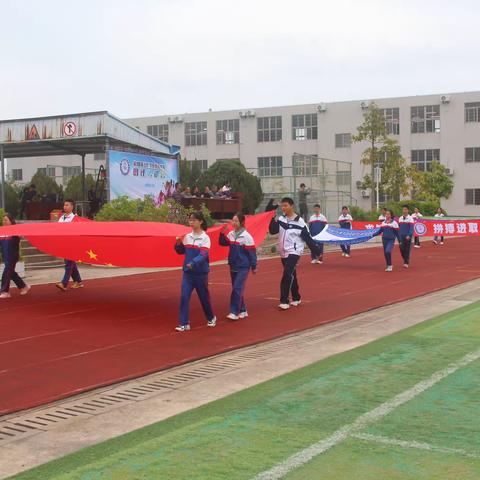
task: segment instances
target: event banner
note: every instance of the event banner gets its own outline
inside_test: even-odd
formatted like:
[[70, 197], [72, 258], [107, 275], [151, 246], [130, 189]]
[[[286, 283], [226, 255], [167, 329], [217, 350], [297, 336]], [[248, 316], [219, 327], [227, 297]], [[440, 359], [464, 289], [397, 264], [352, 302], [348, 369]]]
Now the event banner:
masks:
[[[475, 218], [451, 219], [446, 218], [422, 219], [415, 222], [414, 229], [415, 236], [458, 236], [479, 235], [480, 229], [480, 219]], [[380, 225], [380, 222], [353, 221], [353, 229], [370, 229], [375, 228]]]
[[146, 195], [150, 195], [156, 200], [164, 196], [167, 189], [178, 181], [178, 161], [174, 159], [155, 156], [150, 156], [127, 152], [113, 150], [109, 150], [108, 155], [109, 160], [108, 162], [110, 189], [110, 200], [125, 196], [134, 199], [143, 199]]

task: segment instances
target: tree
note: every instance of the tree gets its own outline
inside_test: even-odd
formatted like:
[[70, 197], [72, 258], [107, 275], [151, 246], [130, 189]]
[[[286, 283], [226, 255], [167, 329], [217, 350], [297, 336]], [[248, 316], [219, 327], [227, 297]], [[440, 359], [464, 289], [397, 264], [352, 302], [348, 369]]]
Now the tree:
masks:
[[46, 195], [53, 194], [61, 193], [62, 187], [57, 184], [54, 178], [47, 176], [42, 170], [38, 170], [32, 178], [30, 183], [35, 185], [37, 195], [42, 196]]
[[223, 160], [213, 164], [202, 176], [200, 180], [200, 187], [211, 186], [216, 185], [220, 187], [229, 183], [233, 192], [243, 192], [243, 209], [245, 213], [253, 213], [260, 203], [263, 195], [259, 179], [248, 172], [243, 164], [238, 160]]
[[[357, 129], [357, 134], [352, 137], [352, 142], [369, 142], [369, 147], [363, 153], [361, 159], [362, 163], [371, 167], [369, 177], [370, 183], [374, 177], [374, 169], [377, 164], [383, 160], [381, 153], [381, 149], [387, 140], [387, 131], [384, 117], [375, 103], [371, 102], [363, 117], [363, 123]], [[371, 209], [375, 210], [375, 195], [371, 195]], [[363, 180], [368, 182], [368, 179]]]
[[418, 177], [418, 191], [417, 198], [425, 200], [439, 201], [443, 198], [448, 198], [453, 190], [454, 184], [449, 175], [447, 174], [446, 167], [437, 161], [433, 161], [431, 165], [431, 170], [423, 172], [418, 172], [417, 179]]
[[408, 194], [408, 184], [409, 178], [406, 161], [401, 154], [400, 147], [396, 141], [391, 139], [387, 139], [384, 144], [381, 151], [385, 159], [381, 169], [382, 174], [381, 189], [382, 192], [390, 197], [395, 201], [399, 201], [401, 196]]
[[5, 195], [6, 211], [11, 214], [15, 218], [19, 217], [20, 209], [20, 199], [22, 191], [22, 188], [17, 185], [13, 182], [5, 182]]
[[[72, 199], [75, 201], [83, 200], [82, 179], [82, 175], [77, 175], [72, 177], [71, 177], [65, 189], [64, 197]], [[85, 178], [85, 183], [86, 193], [90, 189], [95, 187], [96, 182], [91, 174], [87, 174]]]

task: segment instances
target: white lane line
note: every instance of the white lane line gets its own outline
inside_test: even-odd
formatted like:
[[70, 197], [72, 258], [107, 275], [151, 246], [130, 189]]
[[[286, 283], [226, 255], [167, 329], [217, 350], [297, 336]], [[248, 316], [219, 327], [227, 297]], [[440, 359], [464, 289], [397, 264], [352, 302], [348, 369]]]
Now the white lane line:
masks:
[[475, 459], [480, 459], [480, 454], [468, 452], [462, 449], [457, 449], [437, 446], [422, 442], [412, 441], [407, 441], [381, 436], [360, 433], [352, 435], [352, 437], [357, 439], [381, 444], [395, 446], [412, 449], [417, 449], [440, 453], [452, 454]]
[[458, 361], [452, 363], [443, 369], [436, 372], [427, 379], [420, 382], [372, 410], [358, 417], [353, 423], [345, 425], [326, 438], [291, 456], [276, 466], [255, 476], [253, 480], [274, 480], [282, 478], [291, 471], [302, 466], [317, 456], [327, 451], [334, 446], [341, 443], [367, 426], [379, 420], [400, 406], [406, 403], [416, 397], [461, 368], [470, 364], [480, 358], [480, 349], [466, 355]]

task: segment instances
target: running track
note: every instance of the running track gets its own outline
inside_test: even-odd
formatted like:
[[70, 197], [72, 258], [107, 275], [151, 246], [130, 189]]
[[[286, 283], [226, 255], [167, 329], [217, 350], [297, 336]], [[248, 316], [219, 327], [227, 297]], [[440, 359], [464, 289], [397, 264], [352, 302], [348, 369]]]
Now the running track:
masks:
[[400, 301], [480, 277], [480, 237], [448, 239], [444, 247], [435, 247], [428, 241], [420, 250], [412, 249], [412, 267], [408, 270], [401, 269], [397, 246], [394, 255], [395, 272], [384, 273], [383, 253], [377, 248], [352, 250], [353, 258], [345, 259], [335, 252], [327, 254], [324, 265], [311, 265], [305, 256], [299, 268], [299, 278], [303, 302], [301, 307], [284, 312], [277, 311], [280, 271], [279, 259], [260, 261], [258, 274], [249, 278], [246, 295], [251, 317], [246, 320], [231, 322], [224, 319], [228, 311], [229, 279], [226, 265], [213, 267], [210, 278], [212, 299], [219, 323], [215, 329], [207, 328], [196, 297], [192, 302], [191, 316], [192, 332], [174, 333], [178, 314], [180, 271], [172, 271], [87, 281], [85, 289], [61, 293], [51, 285], [35, 286], [27, 297], [20, 297], [13, 287], [12, 298], [0, 302], [0, 415], [42, 404], [84, 391], [229, 350], [274, 338], [336, 320], [383, 305]]

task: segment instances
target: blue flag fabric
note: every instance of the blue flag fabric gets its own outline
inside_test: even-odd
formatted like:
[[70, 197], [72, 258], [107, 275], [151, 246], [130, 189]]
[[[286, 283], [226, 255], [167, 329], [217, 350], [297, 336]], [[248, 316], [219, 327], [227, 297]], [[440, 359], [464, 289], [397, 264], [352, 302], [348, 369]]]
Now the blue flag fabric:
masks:
[[352, 230], [335, 227], [328, 225], [318, 234], [312, 238], [318, 243], [325, 243], [347, 245], [362, 243], [372, 239], [380, 230], [380, 228], [357, 230]]

